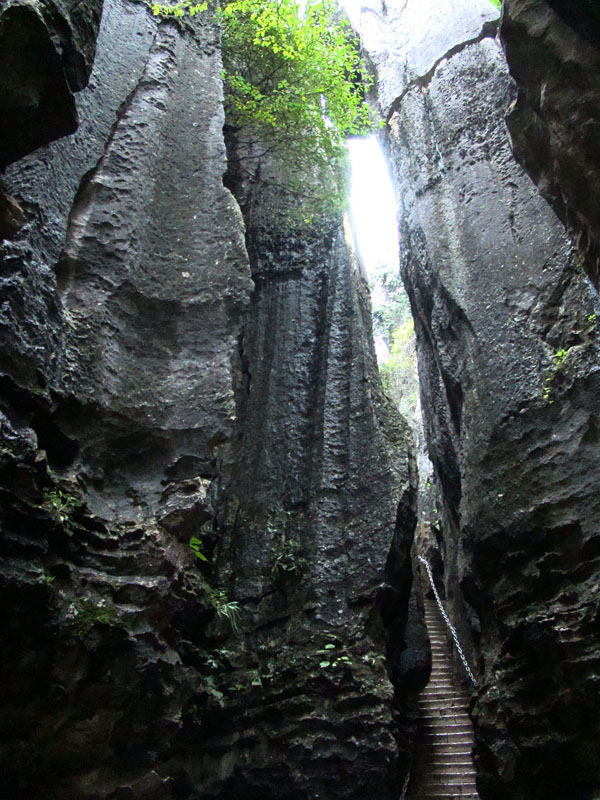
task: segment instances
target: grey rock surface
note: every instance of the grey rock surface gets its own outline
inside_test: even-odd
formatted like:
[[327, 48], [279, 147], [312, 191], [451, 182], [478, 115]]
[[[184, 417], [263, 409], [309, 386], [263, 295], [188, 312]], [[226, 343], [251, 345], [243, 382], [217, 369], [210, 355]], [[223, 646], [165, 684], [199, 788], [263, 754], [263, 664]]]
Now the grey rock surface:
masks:
[[[491, 38], [465, 42], [459, 19], [453, 44], [435, 69], [408, 83], [399, 79], [395, 100], [387, 93], [381, 106], [390, 110], [387, 140], [399, 198], [403, 274], [415, 315], [423, 413], [429, 452], [443, 492], [444, 563], [447, 601], [470, 658], [478, 657], [481, 683], [473, 713], [478, 757], [478, 788], [482, 799], [592, 797], [598, 793], [597, 641], [592, 628], [598, 613], [596, 533], [599, 521], [597, 439], [600, 394], [598, 360], [598, 295], [584, 273], [579, 252], [511, 154], [503, 116], [515, 93], [498, 43]], [[400, 27], [411, 4], [385, 4]], [[394, 69], [383, 65], [384, 80]]]
[[99, 37], [98, 55], [89, 87], [76, 97], [82, 125], [73, 136], [50, 144], [36, 153], [8, 166], [3, 177], [5, 188], [20, 204], [27, 218], [19, 236], [0, 242], [2, 302], [0, 320], [2, 335], [2, 371], [11, 382], [37, 395], [44, 395], [54, 375], [61, 325], [61, 314], [57, 306], [55, 268], [64, 244], [70, 209], [83, 176], [93, 168], [102, 155], [120, 106], [134, 87], [141, 75], [157, 29], [144, 7], [128, 2], [107, 4]]
[[[226, 161], [222, 130], [220, 57], [210, 40], [201, 48], [193, 35], [181, 35], [175, 24], [162, 24], [136, 86], [121, 109], [98, 163], [82, 182], [71, 207], [64, 249], [57, 266], [58, 286], [65, 319], [56, 379], [62, 393], [79, 407], [56, 411], [69, 435], [86, 440], [79, 455], [92, 482], [102, 487], [105, 499], [113, 483], [121, 494], [123, 477], [131, 474], [129, 493], [142, 508], [157, 501], [166, 464], [171, 471], [188, 458], [191, 476], [213, 474], [217, 448], [232, 437], [235, 420], [232, 371], [235, 365], [239, 319], [247, 303], [251, 285], [240, 214], [232, 195], [221, 183]], [[124, 452], [114, 441], [127, 441]]]
[[596, 4], [588, 3], [571, 4], [558, 0], [507, 0], [502, 19], [501, 35], [509, 68], [518, 88], [516, 101], [507, 118], [514, 155], [527, 171], [559, 217], [575, 237], [579, 248], [584, 254], [587, 272], [597, 287], [600, 276], [600, 200], [597, 189], [600, 178], [600, 159], [598, 153], [600, 129], [600, 17]]
[[[294, 217], [295, 198], [280, 190], [282, 170], [276, 159], [261, 164], [260, 175], [239, 189], [247, 227], [247, 242], [256, 288], [240, 344], [243, 378], [238, 394], [240, 434], [225, 495], [224, 529], [219, 547], [219, 572], [244, 607], [248, 666], [263, 676], [264, 688], [251, 706], [242, 705], [228, 736], [239, 736], [226, 793], [279, 799], [283, 780], [287, 797], [361, 797], [371, 793], [395, 799], [409, 752], [394, 712], [394, 687], [407, 689], [398, 665], [406, 644], [405, 630], [411, 579], [409, 552], [414, 526], [414, 476], [409, 429], [384, 396], [374, 356], [368, 286], [336, 216], [307, 226]], [[285, 711], [285, 724], [279, 729], [264, 708], [286, 696], [303, 712]], [[262, 766], [249, 751], [249, 734], [262, 755]], [[230, 752], [221, 756], [223, 763], [232, 764]], [[392, 667], [386, 670], [385, 651]]]
[[93, 0], [83, 3], [72, 0], [43, 0], [37, 4], [18, 0], [8, 0], [0, 13], [0, 101], [3, 111], [0, 123], [0, 169], [44, 144], [74, 132], [77, 127], [77, 111], [72, 92], [79, 91], [87, 85], [94, 58], [96, 39], [102, 14], [103, 0]]
[[418, 3], [407, 0], [368, 0], [361, 4], [360, 27], [361, 41], [376, 71], [377, 102], [384, 116], [388, 116], [407, 90], [415, 83], [426, 82], [441, 61], [456, 50], [490, 35], [497, 25], [498, 12], [488, 0], [440, 0]]

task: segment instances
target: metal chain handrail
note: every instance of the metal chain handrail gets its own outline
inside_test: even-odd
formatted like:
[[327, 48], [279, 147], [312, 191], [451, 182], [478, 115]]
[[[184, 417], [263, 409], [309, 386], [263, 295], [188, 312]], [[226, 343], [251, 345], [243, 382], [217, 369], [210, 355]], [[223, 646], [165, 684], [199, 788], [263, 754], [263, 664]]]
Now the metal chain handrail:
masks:
[[459, 642], [456, 631], [449, 618], [444, 608], [434, 582], [431, 568], [427, 560], [422, 556], [418, 554], [418, 559], [425, 565], [431, 586], [441, 614], [447, 625], [450, 631], [459, 655], [467, 673], [474, 686], [477, 687], [477, 681], [470, 667]]
[[409, 783], [411, 775], [411, 771], [410, 768], [405, 778], [401, 794], [399, 800], [405, 800]]

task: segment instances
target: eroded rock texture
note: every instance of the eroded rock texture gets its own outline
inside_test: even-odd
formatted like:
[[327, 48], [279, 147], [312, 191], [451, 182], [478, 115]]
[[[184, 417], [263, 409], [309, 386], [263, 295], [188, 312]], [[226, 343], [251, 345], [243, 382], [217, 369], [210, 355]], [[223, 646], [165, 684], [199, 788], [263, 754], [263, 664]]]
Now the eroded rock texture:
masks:
[[578, 245], [584, 256], [588, 273], [597, 287], [600, 276], [600, 199], [598, 189], [600, 178], [600, 159], [598, 149], [600, 134], [600, 12], [595, 2], [570, 3], [563, 0], [506, 0], [502, 19], [501, 35], [510, 71], [518, 86], [516, 101], [507, 119], [515, 156], [528, 172], [559, 217], [574, 234]]
[[103, 0], [93, 0], [83, 3], [73, 0], [44, 0], [36, 4], [15, 0], [7, 0], [0, 14], [0, 101], [3, 111], [0, 123], [0, 169], [38, 147], [75, 131], [77, 127], [77, 109], [72, 92], [82, 90], [87, 84], [94, 57], [96, 40], [102, 12]]
[[[226, 498], [226, 531], [219, 552], [219, 567], [247, 614], [246, 669], [253, 669], [264, 689], [255, 692], [250, 704], [240, 699], [239, 715], [228, 721], [218, 748], [231, 747], [226, 762], [236, 753], [237, 767], [230, 769], [229, 796], [280, 798], [285, 797], [360, 797], [372, 791], [383, 797], [396, 797], [403, 775], [398, 765], [396, 732], [406, 760], [406, 748], [394, 719], [392, 689], [381, 654], [388, 645], [394, 678], [402, 683], [401, 658], [410, 584], [409, 550], [414, 519], [410, 464], [406, 457], [407, 425], [393, 414], [382, 392], [373, 353], [368, 290], [337, 219], [325, 219], [309, 227], [285, 220], [294, 204], [273, 185], [274, 165], [264, 164], [244, 203], [248, 246], [256, 289], [240, 346], [245, 379], [239, 391], [241, 438], [235, 450], [232, 482]], [[252, 754], [258, 747], [262, 754], [262, 766]], [[389, 558], [390, 532], [397, 531]], [[272, 216], [275, 207], [282, 216], [274, 222]]]
[[[267, 184], [249, 184], [256, 201], [243, 205], [247, 224], [222, 178], [226, 169], [218, 30], [208, 13], [189, 22], [157, 24], [144, 3], [106, 1], [90, 85], [76, 96], [79, 130], [7, 166], [2, 251], [0, 473], [2, 519], [0, 593], [4, 610], [0, 675], [6, 700], [0, 727], [0, 797], [60, 800], [147, 798], [352, 798], [397, 796], [406, 749], [398, 722], [391, 676], [401, 691], [406, 659], [405, 625], [411, 580], [408, 552], [415, 523], [407, 426], [387, 408], [374, 364], [367, 289], [337, 219], [318, 220], [306, 230], [284, 220]], [[93, 36], [76, 42], [88, 67], [93, 53]]]
[[[362, 30], [385, 91], [381, 104], [388, 117], [388, 143], [398, 189], [403, 273], [415, 315], [423, 410], [429, 450], [445, 501], [445, 570], [448, 599], [462, 638], [479, 658], [481, 684], [474, 710], [481, 798], [595, 798], [599, 790], [598, 670], [600, 653], [595, 632], [599, 614], [597, 533], [600, 510], [597, 493], [600, 374], [598, 367], [598, 297], [582, 269], [580, 252], [571, 244], [561, 224], [511, 155], [503, 115], [515, 93], [500, 48], [485, 23], [493, 12], [488, 2], [459, 5], [441, 1], [435, 4], [444, 25], [428, 27], [430, 57], [423, 63], [412, 57], [411, 49], [377, 45], [374, 37], [386, 14]], [[387, 29], [388, 42], [410, 39], [413, 19], [422, 14], [420, 3], [386, 3], [388, 17], [398, 29], [398, 39]], [[577, 115], [590, 97], [570, 94], [571, 115]], [[547, 92], [558, 71], [539, 66]], [[543, 153], [545, 144], [532, 137], [531, 144]]]

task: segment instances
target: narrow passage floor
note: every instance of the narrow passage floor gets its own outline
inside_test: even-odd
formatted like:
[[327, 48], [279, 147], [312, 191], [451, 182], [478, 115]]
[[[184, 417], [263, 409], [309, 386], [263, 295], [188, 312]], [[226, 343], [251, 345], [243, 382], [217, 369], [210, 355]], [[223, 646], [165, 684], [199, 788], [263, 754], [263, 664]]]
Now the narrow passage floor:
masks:
[[432, 669], [430, 681], [420, 696], [416, 748], [416, 761], [408, 788], [407, 800], [450, 800], [456, 798], [467, 800], [479, 800], [475, 782], [475, 772], [472, 758], [473, 740], [472, 724], [467, 712], [469, 697], [467, 691], [455, 679], [451, 648], [446, 637], [445, 626], [434, 601], [425, 598], [425, 618], [431, 642], [432, 652]]

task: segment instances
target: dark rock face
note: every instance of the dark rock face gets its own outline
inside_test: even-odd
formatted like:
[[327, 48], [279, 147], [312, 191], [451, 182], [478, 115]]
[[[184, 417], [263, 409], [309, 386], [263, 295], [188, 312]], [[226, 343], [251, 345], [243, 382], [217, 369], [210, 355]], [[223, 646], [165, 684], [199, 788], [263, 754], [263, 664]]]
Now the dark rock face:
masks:
[[16, 0], [8, 0], [0, 14], [0, 101], [3, 111], [0, 123], [0, 169], [44, 144], [71, 133], [77, 129], [77, 110], [72, 92], [82, 90], [87, 84], [94, 57], [96, 39], [102, 12], [103, 0], [80, 3], [75, 0], [46, 0], [36, 5]]
[[563, 0], [548, 0], [548, 5], [584, 38], [588, 39], [596, 44], [600, 44], [600, 11], [596, 3], [591, 0], [583, 0], [575, 6]]
[[[175, 26], [158, 26], [143, 7], [117, 5], [107, 10], [95, 75], [80, 104], [94, 130], [92, 138], [81, 135], [52, 146], [49, 162], [31, 157], [7, 172], [7, 185], [33, 212], [30, 227], [6, 249], [6, 262], [15, 264], [16, 275], [6, 281], [16, 289], [11, 315], [25, 320], [20, 327], [8, 322], [8, 340], [14, 340], [15, 362], [35, 351], [38, 363], [28, 356], [24, 369], [37, 368], [37, 380], [48, 382], [63, 399], [52, 407], [53, 423], [80, 445], [77, 459], [49, 449], [50, 460], [63, 467], [70, 463], [93, 487], [105, 490], [98, 502], [105, 505], [112, 486], [129, 508], [137, 502], [139, 512], [160, 496], [165, 461], [175, 479], [210, 472], [215, 447], [231, 436], [234, 414], [231, 363], [237, 351], [235, 321], [248, 298], [251, 285], [238, 208], [221, 182], [225, 155], [220, 130], [220, 63], [213, 30], [205, 32], [202, 45], [192, 34], [181, 36]], [[33, 379], [11, 364], [15, 382], [37, 386]], [[56, 264], [59, 308], [49, 267]], [[25, 240], [36, 244], [34, 251], [21, 256]], [[22, 306], [25, 301], [38, 305], [36, 316]], [[42, 283], [41, 291], [32, 293], [27, 283]], [[208, 77], [198, 83], [195, 68]], [[119, 65], [115, 83], [107, 80]]]
[[[408, 76], [398, 83], [394, 99], [387, 89], [383, 105], [389, 116], [388, 142], [399, 194], [403, 273], [415, 315], [423, 410], [429, 451], [444, 498], [445, 568], [447, 598], [462, 639], [478, 658], [481, 683], [474, 712], [481, 798], [594, 798], [599, 792], [598, 647], [594, 630], [599, 614], [597, 530], [599, 521], [597, 439], [599, 420], [598, 299], [563, 228], [512, 157], [502, 119], [514, 92], [498, 43], [484, 34], [474, 42], [472, 29], [490, 4], [471, 4], [472, 26], [457, 13], [454, 43], [449, 47], [447, 26], [440, 32], [438, 58], [432, 53], [426, 73], [411, 66], [409, 49], [395, 54], [410, 60], [402, 70], [390, 63], [385, 47], [371, 53], [384, 85], [393, 73]], [[417, 3], [387, 3], [388, 12], [397, 18], [399, 37], [419, 11]], [[451, 4], [439, 3], [440, 20]], [[558, 73], [545, 69], [546, 82]], [[434, 48], [435, 28], [427, 30]], [[368, 28], [363, 38], [371, 50]]]
[[[370, 309], [366, 284], [350, 257], [341, 229], [334, 223], [303, 235], [264, 236], [254, 230], [251, 219], [249, 230], [257, 288], [242, 342], [247, 381], [239, 396], [243, 435], [227, 501], [227, 532], [219, 558], [235, 596], [241, 598], [251, 622], [246, 638], [247, 666], [265, 676], [265, 685], [250, 707], [244, 702], [228, 734], [240, 736], [238, 764], [227, 786], [242, 796], [280, 798], [283, 779], [287, 797], [360, 797], [370, 792], [395, 799], [402, 777], [398, 768], [392, 709], [393, 693], [381, 655], [388, 646], [398, 681], [410, 580], [409, 551], [414, 519], [409, 463], [406, 458], [407, 426], [399, 420], [390, 425], [393, 414], [381, 391], [370, 338]], [[264, 705], [284, 697], [285, 723], [280, 729]], [[260, 749], [265, 766], [259, 769], [251, 750]], [[393, 530], [395, 545], [384, 570]], [[393, 499], [402, 498], [399, 513]]]
[[[0, 797], [57, 800], [125, 798], [333, 798], [397, 797], [405, 753], [390, 673], [398, 691], [415, 665], [406, 655], [414, 485], [406, 425], [388, 408], [377, 375], [371, 338], [368, 292], [337, 219], [323, 219], [303, 231], [275, 216], [277, 198], [263, 184], [250, 186], [254, 202], [244, 207], [247, 232], [238, 205], [221, 180], [226, 168], [218, 31], [209, 15], [197, 15], [193, 22], [157, 24], [143, 3], [106, 2], [90, 85], [77, 96], [78, 132], [8, 166], [4, 175], [7, 238], [1, 244], [0, 469], [0, 596], [11, 612], [3, 622], [1, 674], [6, 699], [0, 731]], [[91, 30], [73, 39], [86, 65], [94, 52]], [[63, 63], [70, 88], [81, 88]]]
[[514, 155], [527, 171], [559, 217], [575, 237], [579, 248], [584, 254], [587, 272], [597, 287], [600, 274], [600, 200], [597, 188], [600, 180], [600, 162], [598, 154], [600, 126], [600, 13], [596, 3], [570, 3], [559, 0], [507, 0], [502, 18], [501, 35], [509, 68], [518, 88], [516, 101], [507, 118]]

